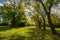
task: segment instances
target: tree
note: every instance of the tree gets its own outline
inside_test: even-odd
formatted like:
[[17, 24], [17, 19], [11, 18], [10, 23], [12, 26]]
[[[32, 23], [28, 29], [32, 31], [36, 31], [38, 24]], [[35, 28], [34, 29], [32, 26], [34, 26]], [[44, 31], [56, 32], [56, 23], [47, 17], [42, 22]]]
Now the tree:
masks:
[[36, 0], [39, 1], [41, 3], [44, 9], [47, 16], [48, 21], [49, 25], [51, 28], [52, 33], [55, 34], [56, 34], [56, 31], [53, 23], [52, 22], [50, 15], [51, 15], [51, 9], [54, 4], [55, 3], [57, 3], [55, 2], [59, 0], [46, 0], [44, 4], [43, 0]]
[[[4, 16], [8, 24], [10, 22], [11, 25], [10, 26], [15, 27], [15, 26], [19, 26], [19, 25], [21, 26], [21, 25], [23, 26], [25, 25], [24, 18], [26, 18], [24, 17], [24, 12], [21, 12], [21, 9], [22, 11], [24, 10], [22, 10], [23, 8], [21, 8], [21, 6], [23, 7], [23, 4], [21, 5], [21, 3], [19, 2], [17, 4], [15, 0], [13, 1], [13, 4], [11, 0], [9, 0], [9, 4], [4, 4], [3, 8]], [[24, 24], [22, 25], [22, 23]], [[21, 5], [21, 6], [20, 5]], [[23, 21], [23, 22], [22, 22]]]
[[[38, 27], [38, 28], [41, 28], [42, 20], [44, 21], [44, 27], [43, 27], [45, 31], [45, 18], [44, 17], [45, 17], [45, 14], [44, 13], [43, 14], [41, 8], [42, 7], [39, 2], [33, 1], [32, 2], [28, 2], [27, 5], [29, 6], [27, 8], [29, 9], [30, 13], [29, 13], [31, 17], [30, 18], [31, 18], [31, 20], [35, 21], [35, 22]], [[29, 8], [28, 8], [29, 7]]]

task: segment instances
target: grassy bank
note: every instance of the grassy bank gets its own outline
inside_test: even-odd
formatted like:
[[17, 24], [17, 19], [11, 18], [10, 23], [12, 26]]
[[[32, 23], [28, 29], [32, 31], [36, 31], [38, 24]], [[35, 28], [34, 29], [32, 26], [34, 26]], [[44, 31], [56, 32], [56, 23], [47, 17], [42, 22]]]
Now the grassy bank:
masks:
[[[54, 40], [55, 38], [50, 37], [47, 33], [44, 32], [44, 31], [40, 30], [39, 29], [36, 29], [36, 27], [34, 26], [23, 27], [23, 28], [12, 28], [7, 26], [0, 26], [0, 40]], [[58, 28], [55, 29], [58, 30], [59, 33], [60, 29]], [[50, 28], [45, 28], [50, 30]], [[59, 30], [58, 29], [59, 29]]]

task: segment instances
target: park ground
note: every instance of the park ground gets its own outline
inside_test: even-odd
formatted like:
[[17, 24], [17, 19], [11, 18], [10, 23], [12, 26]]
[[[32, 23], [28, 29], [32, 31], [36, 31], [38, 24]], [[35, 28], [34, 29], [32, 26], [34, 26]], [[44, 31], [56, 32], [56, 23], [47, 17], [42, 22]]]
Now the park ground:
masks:
[[48, 27], [46, 27], [46, 31], [41, 30], [43, 29], [38, 29], [34, 26], [21, 27], [19, 28], [20, 27], [16, 28], [5, 26], [0, 26], [0, 40], [60, 40], [60, 34], [59, 36], [60, 30], [60, 28], [56, 28], [56, 30], [58, 34], [59, 35], [55, 35], [50, 32], [50, 28]]

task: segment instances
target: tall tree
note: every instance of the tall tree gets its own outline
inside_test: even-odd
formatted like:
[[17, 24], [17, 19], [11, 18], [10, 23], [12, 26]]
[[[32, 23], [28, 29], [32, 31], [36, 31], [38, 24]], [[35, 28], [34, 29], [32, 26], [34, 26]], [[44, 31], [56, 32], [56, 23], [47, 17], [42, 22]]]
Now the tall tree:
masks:
[[[42, 12], [42, 7], [39, 2], [36, 2], [35, 0], [35, 6], [33, 6], [35, 11], [33, 12], [37, 12], [38, 15], [34, 15], [37, 16], [38, 19], [35, 20], [37, 20], [39, 25], [37, 26], [41, 27], [41, 25], [43, 19], [43, 24], [42, 25], [44, 25], [43, 28], [44, 31], [45, 29], [45, 14], [46, 13]], [[44, 11], [44, 10], [43, 9], [43, 11]], [[41, 18], [42, 18], [42, 19], [41, 20]]]
[[[3, 11], [5, 15], [4, 15], [5, 17], [7, 22], [10, 22], [12, 27], [18, 26], [19, 24], [23, 26], [21, 23], [22, 20], [24, 20], [25, 17], [23, 16], [24, 14], [23, 12], [21, 12], [21, 9], [24, 9], [20, 7], [23, 7], [23, 4], [20, 3], [19, 1], [18, 3], [15, 0], [13, 1], [9, 0], [8, 3], [4, 4], [4, 6], [3, 6]], [[22, 5], [20, 6], [20, 5]], [[22, 11], [23, 11], [23, 10]], [[25, 24], [25, 23], [24, 23]]]
[[59, 1], [57, 0], [45, 0], [43, 3], [43, 0], [36, 0], [39, 1], [41, 3], [44, 9], [47, 16], [48, 21], [49, 25], [51, 28], [52, 33], [55, 34], [56, 34], [56, 31], [53, 23], [52, 22], [50, 15], [51, 15], [51, 9], [54, 4], [54, 2]]
[[[38, 28], [41, 28], [42, 18], [44, 22], [44, 27], [43, 27], [45, 31], [45, 18], [44, 17], [45, 17], [45, 14], [44, 13], [43, 14], [41, 8], [42, 7], [39, 2], [36, 2], [36, 1], [27, 2], [27, 5], [29, 6], [27, 7], [29, 10], [31, 15], [30, 16], [31, 16], [31, 18], [35, 21], [36, 25], [38, 26]], [[28, 7], [29, 7], [29, 8]]]

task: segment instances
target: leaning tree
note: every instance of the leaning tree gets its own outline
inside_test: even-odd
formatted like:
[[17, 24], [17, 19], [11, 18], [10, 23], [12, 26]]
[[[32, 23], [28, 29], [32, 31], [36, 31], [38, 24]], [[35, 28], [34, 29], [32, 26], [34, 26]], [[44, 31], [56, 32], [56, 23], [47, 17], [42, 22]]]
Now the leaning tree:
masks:
[[53, 34], [56, 34], [56, 29], [55, 31], [54, 23], [53, 25], [50, 15], [51, 17], [51, 8], [55, 6], [54, 5], [58, 4], [60, 1], [60, 0], [35, 0], [41, 3], [43, 7], [43, 8], [45, 11], [48, 21], [50, 27]]

